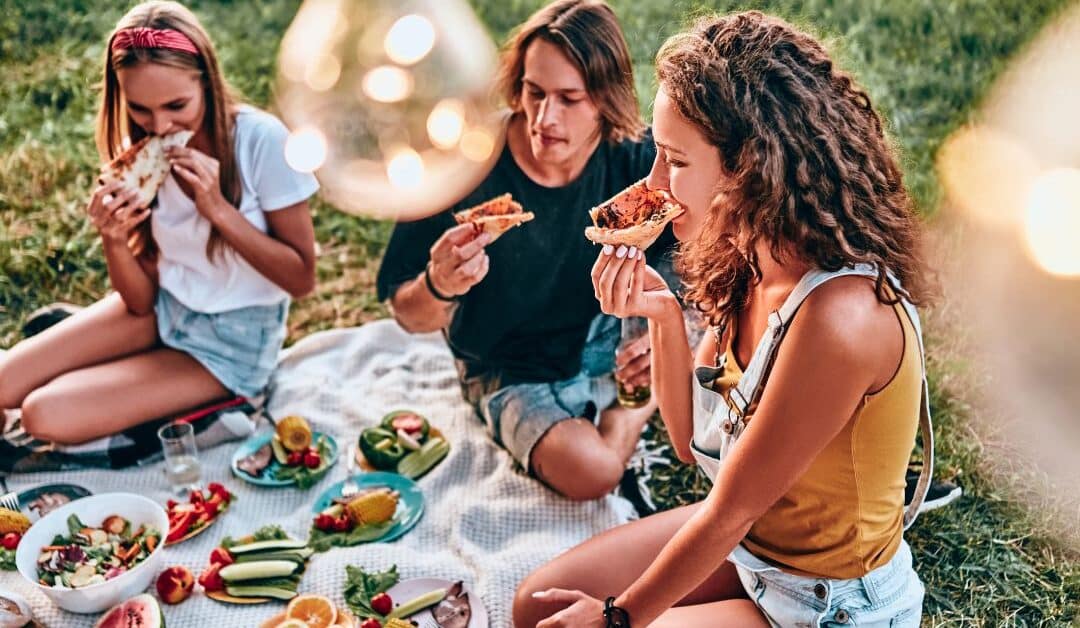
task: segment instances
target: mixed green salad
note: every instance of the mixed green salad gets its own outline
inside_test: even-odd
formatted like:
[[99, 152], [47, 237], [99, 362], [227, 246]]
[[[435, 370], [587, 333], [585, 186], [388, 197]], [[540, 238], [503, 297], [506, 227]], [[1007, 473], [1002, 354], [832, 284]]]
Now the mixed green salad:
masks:
[[73, 513], [67, 520], [69, 535], [56, 535], [51, 544], [43, 547], [37, 561], [39, 580], [43, 585], [59, 588], [81, 588], [105, 582], [132, 569], [148, 557], [161, 542], [161, 533], [151, 526], [143, 525], [134, 530], [130, 521], [118, 515], [110, 515], [97, 527], [87, 526]]

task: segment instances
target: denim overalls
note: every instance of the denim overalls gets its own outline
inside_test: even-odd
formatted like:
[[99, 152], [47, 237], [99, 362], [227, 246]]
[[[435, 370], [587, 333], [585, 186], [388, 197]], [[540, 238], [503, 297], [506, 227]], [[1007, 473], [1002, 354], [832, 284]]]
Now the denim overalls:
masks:
[[[727, 559], [735, 564], [744, 588], [773, 626], [919, 626], [924, 589], [912, 567], [911, 552], [906, 542], [902, 541], [891, 561], [860, 578], [842, 580], [810, 577], [790, 574], [754, 555], [740, 543]], [[714, 481], [723, 460], [736, 444], [746, 426], [745, 413], [761, 392], [761, 384], [771, 367], [785, 332], [796, 311], [814, 289], [833, 278], [850, 275], [877, 277], [877, 270], [869, 265], [862, 264], [836, 271], [810, 270], [800, 281], [780, 309], [770, 314], [767, 330], [737, 386], [729, 390], [729, 400], [713, 390], [711, 384], [724, 369], [722, 352], [716, 367], [697, 367], [694, 380], [694, 428], [691, 448], [698, 464], [710, 479]], [[924, 357], [924, 369], [920, 421], [925, 460], [914, 498], [904, 512], [904, 529], [913, 523], [926, 493], [933, 463], [933, 443]], [[902, 304], [917, 334], [921, 354], [923, 348], [920, 322], [914, 306], [904, 300]]]

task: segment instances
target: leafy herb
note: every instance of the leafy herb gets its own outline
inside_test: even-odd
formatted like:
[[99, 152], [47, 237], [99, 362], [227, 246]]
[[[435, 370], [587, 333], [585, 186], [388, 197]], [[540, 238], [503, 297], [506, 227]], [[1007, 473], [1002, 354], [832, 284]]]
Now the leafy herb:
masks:
[[259, 529], [251, 535], [237, 539], [230, 537], [225, 537], [222, 541], [220, 545], [227, 549], [237, 545], [241, 545], [259, 541], [278, 540], [284, 540], [290, 538], [286, 532], [279, 526], [275, 525], [267, 525]]
[[0, 570], [12, 571], [16, 570], [15, 558], [16, 552], [13, 550], [8, 550], [0, 547]]
[[358, 525], [348, 532], [331, 532], [320, 530], [312, 526], [307, 545], [317, 552], [324, 552], [333, 547], [349, 547], [376, 540], [382, 536], [393, 526], [398, 522], [397, 518], [380, 524]]
[[368, 573], [359, 567], [346, 566], [346, 583], [344, 591], [344, 598], [351, 611], [361, 618], [383, 618], [371, 606], [371, 598], [377, 594], [387, 591], [400, 580], [395, 564], [389, 570], [382, 572]]

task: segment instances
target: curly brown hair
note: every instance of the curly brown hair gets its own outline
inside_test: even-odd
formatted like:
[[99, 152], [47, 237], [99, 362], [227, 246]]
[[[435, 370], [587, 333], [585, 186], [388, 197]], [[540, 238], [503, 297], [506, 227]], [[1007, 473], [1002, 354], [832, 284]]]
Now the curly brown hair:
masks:
[[[866, 93], [847, 74], [837, 70], [820, 42], [780, 19], [753, 11], [700, 18], [690, 30], [669, 38], [656, 55], [657, 80], [681, 113], [718, 149], [725, 172], [699, 237], [683, 246], [676, 263], [686, 287], [685, 299], [699, 307], [714, 326], [743, 307], [751, 287], [760, 279], [754, 246], [763, 241], [778, 261], [797, 259], [828, 271], [862, 262], [878, 268], [876, 291], [880, 302], [894, 304], [898, 293], [920, 305], [931, 295], [921, 254], [921, 228], [882, 124]], [[888, 272], [900, 283], [894, 286]]]

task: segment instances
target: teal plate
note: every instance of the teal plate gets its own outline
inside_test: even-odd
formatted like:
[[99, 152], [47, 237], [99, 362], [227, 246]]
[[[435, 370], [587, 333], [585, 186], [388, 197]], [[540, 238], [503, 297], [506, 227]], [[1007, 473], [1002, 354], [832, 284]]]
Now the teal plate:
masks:
[[[233, 456], [230, 464], [233, 474], [245, 481], [255, 485], [267, 487], [281, 487], [292, 486], [296, 484], [295, 479], [279, 480], [273, 478], [273, 471], [283, 466], [272, 458], [269, 466], [263, 470], [261, 475], [257, 477], [250, 475], [238, 467], [239, 462], [269, 443], [274, 434], [273, 431], [259, 435], [253, 436], [239, 446]], [[336, 462], [339, 456], [339, 447], [333, 436], [319, 432], [313, 432], [312, 443], [316, 443], [321, 436], [325, 436], [330, 453], [330, 460], [321, 473], [325, 474]]]
[[[396, 522], [386, 533], [370, 542], [389, 542], [403, 535], [418, 523], [424, 513], [424, 502], [421, 489], [414, 481], [395, 473], [377, 471], [357, 474], [353, 478], [361, 490], [367, 488], [387, 487], [399, 493], [399, 502], [394, 515]], [[340, 497], [344, 481], [339, 481], [322, 493], [314, 503], [312, 512], [317, 514], [331, 505], [333, 498]]]

